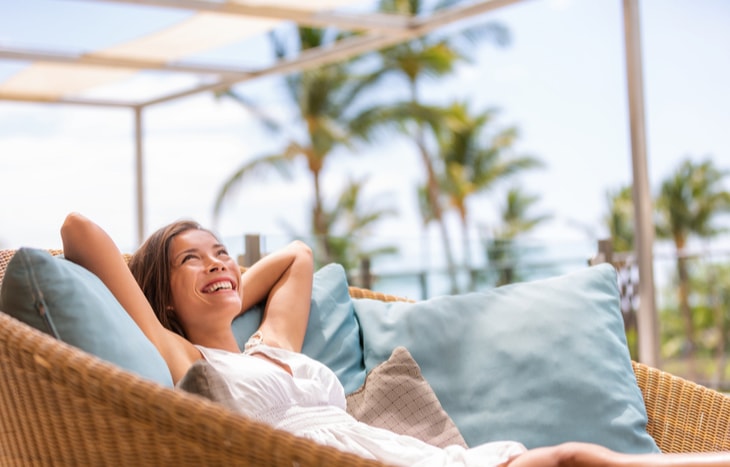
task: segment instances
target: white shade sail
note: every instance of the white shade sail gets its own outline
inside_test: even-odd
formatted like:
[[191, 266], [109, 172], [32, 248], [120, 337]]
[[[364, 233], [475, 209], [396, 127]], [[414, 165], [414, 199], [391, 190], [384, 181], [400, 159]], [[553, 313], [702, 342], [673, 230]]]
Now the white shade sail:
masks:
[[[81, 53], [71, 50], [51, 50], [0, 46], [0, 59], [25, 64], [19, 71], [0, 80], [0, 99], [10, 100], [141, 107], [201, 92], [224, 88], [246, 80], [278, 73], [289, 72], [346, 58], [422, 35], [444, 25], [521, 0], [486, 0], [438, 12], [428, 17], [408, 17], [362, 11], [372, 3], [359, 0], [271, 0], [225, 1], [203, 0], [85, 0], [85, 3], [114, 6], [125, 5], [142, 15], [151, 8], [190, 13], [184, 19], [142, 36], [114, 45], [96, 50], [92, 46]], [[310, 50], [298, 57], [246, 68], [223, 63], [200, 63], [198, 55], [224, 47], [236, 45], [288, 23], [317, 27], [334, 27], [363, 33], [320, 49]], [[189, 88], [162, 90], [155, 96], [133, 95], [122, 91], [124, 82], [146, 71], [188, 75], [194, 78]]]

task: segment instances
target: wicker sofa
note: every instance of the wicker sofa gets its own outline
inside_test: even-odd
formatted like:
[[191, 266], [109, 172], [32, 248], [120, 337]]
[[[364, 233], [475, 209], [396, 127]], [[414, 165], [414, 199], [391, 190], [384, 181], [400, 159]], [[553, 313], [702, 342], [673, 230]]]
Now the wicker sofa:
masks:
[[[313, 443], [248, 419], [204, 398], [167, 388], [141, 378], [34, 329], [4, 313], [0, 313], [0, 465], [287, 465], [381, 465]], [[690, 452], [730, 450], [730, 397], [633, 361], [633, 368], [645, 402], [648, 419], [647, 430], [663, 452]], [[350, 296], [391, 302], [404, 299], [351, 287]], [[12, 251], [0, 255], [0, 282]]]

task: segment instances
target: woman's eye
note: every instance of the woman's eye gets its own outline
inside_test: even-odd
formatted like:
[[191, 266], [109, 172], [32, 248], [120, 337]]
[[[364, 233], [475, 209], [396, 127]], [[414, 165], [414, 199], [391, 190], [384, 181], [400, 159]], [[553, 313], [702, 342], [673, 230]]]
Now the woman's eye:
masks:
[[181, 261], [181, 264], [183, 264], [190, 260], [195, 259], [195, 256], [192, 254], [188, 254], [183, 257]]
[[218, 252], [219, 256], [224, 256], [228, 257], [229, 255], [227, 250], [221, 250]]

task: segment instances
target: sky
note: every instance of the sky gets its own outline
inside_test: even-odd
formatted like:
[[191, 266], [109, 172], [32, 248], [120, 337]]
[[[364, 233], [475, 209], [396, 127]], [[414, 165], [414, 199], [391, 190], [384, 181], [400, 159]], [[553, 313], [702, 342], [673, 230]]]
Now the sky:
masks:
[[[557, 245], [581, 257], [591, 253], [596, 239], [606, 235], [600, 220], [607, 209], [606, 192], [632, 182], [621, 0], [527, 0], [480, 16], [479, 20], [500, 22], [510, 30], [511, 44], [504, 48], [485, 43], [474, 49], [474, 63], [461, 66], [449, 82], [422, 86], [423, 99], [433, 102], [468, 100], [473, 109], [498, 108], [497, 125], [519, 128], [518, 152], [541, 158], [547, 167], [521, 177], [516, 183], [541, 198], [534, 211], [552, 215], [552, 219], [530, 235], [535, 241]], [[133, 121], [131, 109], [107, 109], [0, 101], [0, 238], [0, 248], [60, 247], [58, 229], [68, 211], [80, 211], [100, 223], [126, 252], [136, 248]], [[641, 0], [640, 6], [649, 175], [652, 190], [684, 160], [712, 158], [719, 167], [730, 169], [730, 12], [728, 0]], [[203, 94], [148, 108], [144, 113], [147, 233], [171, 221], [189, 217], [211, 226], [213, 201], [225, 178], [244, 162], [281, 147], [281, 140], [264, 131], [239, 104]], [[352, 174], [369, 177], [367, 195], [375, 203], [397, 199], [399, 215], [380, 224], [374, 235], [399, 244], [411, 255], [423, 255], [424, 244], [437, 241], [435, 229], [425, 241], [418, 217], [414, 186], [424, 177], [415, 152], [407, 141], [391, 140], [332, 158], [324, 176], [325, 193], [335, 193]], [[59, 42], [86, 47], [89, 36], [105, 47], [180, 16], [151, 13], [146, 21], [125, 23], [123, 15], [113, 24], [92, 20], [79, 30], [71, 13], [89, 2], [33, 0], [0, 0], [0, 44], [51, 46]], [[272, 175], [246, 184], [225, 209], [215, 230], [235, 243], [246, 233], [262, 233], [272, 245], [287, 241], [283, 222], [304, 232], [312, 193], [303, 166], [301, 176], [290, 182]], [[276, 111], [285, 102], [275, 77], [237, 85], [237, 90]], [[475, 224], [493, 227], [506, 185], [475, 199], [471, 205]], [[242, 49], [215, 51], [216, 56], [235, 61]], [[23, 65], [0, 65], [0, 82]], [[161, 77], [139, 79], [134, 86], [154, 88]], [[267, 51], [260, 45], [244, 52], [259, 56]]]

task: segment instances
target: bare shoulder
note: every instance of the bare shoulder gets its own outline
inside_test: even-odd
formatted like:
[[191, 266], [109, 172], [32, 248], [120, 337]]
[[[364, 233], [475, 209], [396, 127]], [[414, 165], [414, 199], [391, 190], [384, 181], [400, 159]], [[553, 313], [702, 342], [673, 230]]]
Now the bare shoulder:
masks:
[[173, 381], [176, 383], [185, 375], [194, 362], [203, 358], [200, 350], [183, 337], [171, 331], [166, 330], [166, 335], [165, 344], [158, 346], [170, 370]]

